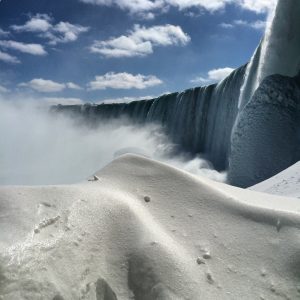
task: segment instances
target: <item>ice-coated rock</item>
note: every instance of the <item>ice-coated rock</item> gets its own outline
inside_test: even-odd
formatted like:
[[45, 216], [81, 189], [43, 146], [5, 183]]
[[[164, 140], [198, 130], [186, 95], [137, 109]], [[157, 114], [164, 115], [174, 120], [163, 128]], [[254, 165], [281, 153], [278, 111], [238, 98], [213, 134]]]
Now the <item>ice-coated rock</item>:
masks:
[[251, 100], [245, 107], [241, 113], [232, 134], [231, 150], [228, 179], [231, 184], [242, 187], [248, 187], [266, 179], [285, 169], [300, 159], [300, 136], [299, 134], [300, 122], [299, 114], [300, 110], [300, 76], [292, 78], [279, 75], [271, 75], [263, 81]]

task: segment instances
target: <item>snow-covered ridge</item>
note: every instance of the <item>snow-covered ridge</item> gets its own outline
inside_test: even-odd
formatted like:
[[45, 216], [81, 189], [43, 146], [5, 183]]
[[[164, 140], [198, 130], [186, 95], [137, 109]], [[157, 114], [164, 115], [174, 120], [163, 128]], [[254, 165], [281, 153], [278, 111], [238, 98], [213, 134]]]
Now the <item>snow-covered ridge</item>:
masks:
[[68, 186], [28, 187], [0, 187], [1, 226], [0, 263], [0, 296], [3, 300], [18, 299], [62, 299], [66, 300], [77, 299], [143, 299], [281, 299], [297, 299], [299, 295], [299, 252], [300, 204], [297, 199], [274, 196], [231, 187], [194, 176], [163, 164], [139, 156], [127, 155], [119, 158], [85, 182]]

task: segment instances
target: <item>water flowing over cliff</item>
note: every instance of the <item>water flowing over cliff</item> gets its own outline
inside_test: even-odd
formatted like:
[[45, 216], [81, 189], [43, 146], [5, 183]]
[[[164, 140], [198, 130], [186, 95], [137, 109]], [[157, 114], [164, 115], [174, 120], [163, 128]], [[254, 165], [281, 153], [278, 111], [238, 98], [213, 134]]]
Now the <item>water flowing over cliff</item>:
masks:
[[127, 117], [134, 123], [156, 123], [161, 124], [172, 141], [177, 145], [179, 149], [192, 155], [200, 153], [212, 162], [217, 170], [224, 170], [227, 166], [227, 160], [230, 147], [231, 130], [236, 118], [238, 111], [238, 105], [239, 93], [243, 82], [246, 66], [242, 66], [217, 85], [212, 85], [205, 87], [199, 87], [187, 90], [183, 92], [164, 95], [155, 99], [149, 100], [135, 101], [128, 103], [109, 104], [73, 106], [59, 106], [55, 109], [62, 112], [66, 112], [82, 116], [86, 120], [90, 122], [94, 122], [123, 117]]
[[255, 91], [259, 86], [263, 79], [270, 75], [277, 74], [292, 77], [296, 76], [300, 68], [300, 1], [296, 0], [279, 0], [276, 9], [271, 15], [267, 26], [265, 35], [253, 56], [247, 68], [245, 81], [241, 91], [239, 104], [240, 110], [250, 101]]

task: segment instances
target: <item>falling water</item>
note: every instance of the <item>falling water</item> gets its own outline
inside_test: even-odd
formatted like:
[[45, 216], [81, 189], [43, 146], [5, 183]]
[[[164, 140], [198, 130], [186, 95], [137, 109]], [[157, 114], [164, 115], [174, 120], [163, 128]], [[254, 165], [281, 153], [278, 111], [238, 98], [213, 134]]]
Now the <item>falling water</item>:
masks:
[[244, 83], [242, 87], [239, 102], [239, 110], [241, 111], [251, 98], [263, 79], [270, 75], [277, 74], [293, 77], [297, 74], [300, 68], [300, 0], [279, 0], [276, 7], [270, 14], [268, 19], [266, 33], [260, 44], [254, 54], [248, 66]]

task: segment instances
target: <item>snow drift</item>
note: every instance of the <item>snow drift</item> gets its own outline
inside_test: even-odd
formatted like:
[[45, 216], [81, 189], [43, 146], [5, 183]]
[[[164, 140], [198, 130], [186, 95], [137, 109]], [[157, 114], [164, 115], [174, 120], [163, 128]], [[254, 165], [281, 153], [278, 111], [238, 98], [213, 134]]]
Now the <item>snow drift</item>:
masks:
[[19, 299], [67, 300], [76, 299], [118, 300], [139, 299], [143, 300], [166, 299], [295, 299], [299, 298], [300, 204], [298, 199], [278, 197], [235, 188], [200, 178], [142, 157], [127, 155], [119, 158], [98, 173], [88, 181], [68, 186], [24, 187], [0, 187], [1, 216], [0, 221], [0, 298], [4, 300]]
[[292, 197], [300, 199], [300, 160], [298, 162], [285, 170], [266, 180], [260, 183], [249, 188], [249, 189], [270, 194]]

